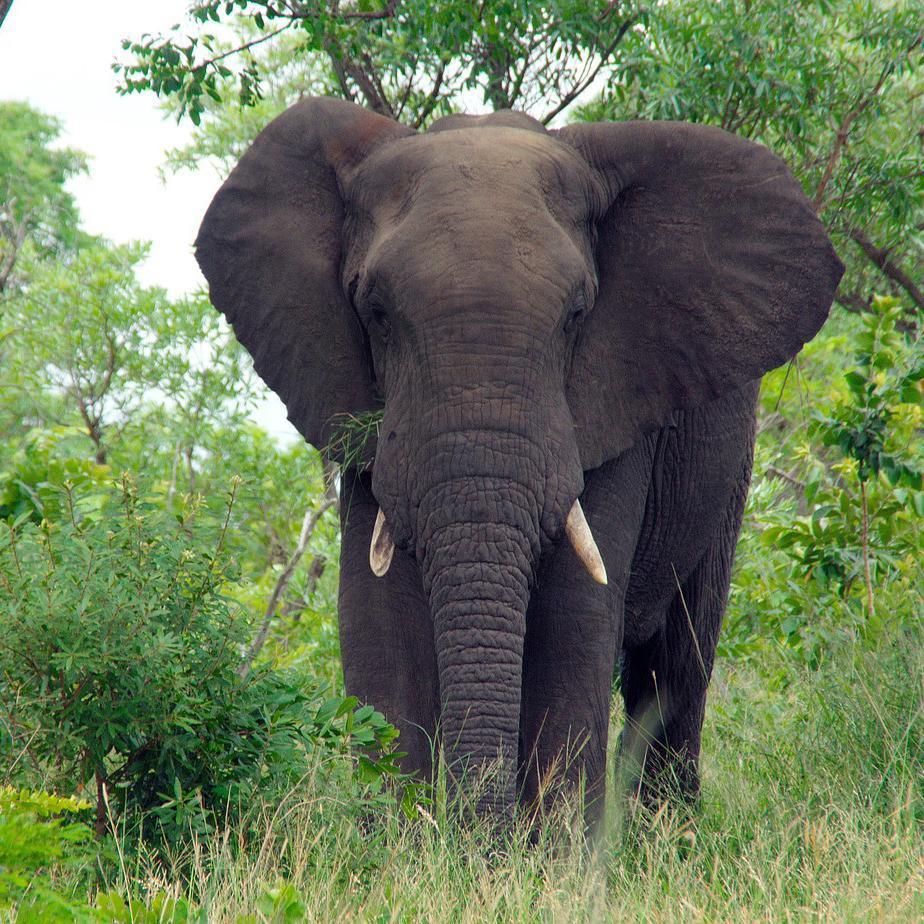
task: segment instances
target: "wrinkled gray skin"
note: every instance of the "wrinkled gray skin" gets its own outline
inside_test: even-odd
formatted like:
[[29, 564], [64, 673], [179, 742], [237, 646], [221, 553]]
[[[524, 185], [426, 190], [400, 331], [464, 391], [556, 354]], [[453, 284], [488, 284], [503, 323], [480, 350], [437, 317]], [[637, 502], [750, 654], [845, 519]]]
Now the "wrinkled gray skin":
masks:
[[[508, 818], [518, 800], [533, 807], [583, 778], [592, 824], [601, 811], [612, 681], [619, 665], [628, 719], [623, 745], [643, 766], [641, 793], [656, 794], [665, 769], [694, 795], [705, 699], [751, 467], [757, 379], [793, 355], [825, 320], [842, 268], [799, 185], [768, 150], [714, 129], [675, 123], [584, 124], [549, 133], [525, 115], [452, 116], [420, 134], [345, 102], [311, 98], [290, 109], [264, 131], [213, 200], [196, 244], [215, 305], [228, 316], [264, 378], [281, 395], [295, 424], [312, 444], [326, 445], [341, 415], [385, 407], [377, 444], [368, 448], [371, 473], [343, 472], [340, 626], [346, 690], [383, 710], [401, 729], [407, 768], [430, 774], [435, 740], [463, 786], [494, 761], [497, 772], [476, 798], [480, 814]], [[607, 587], [593, 581], [563, 536], [564, 520], [579, 497], [609, 576]], [[385, 576], [370, 571], [369, 545], [379, 506], [398, 549]]]

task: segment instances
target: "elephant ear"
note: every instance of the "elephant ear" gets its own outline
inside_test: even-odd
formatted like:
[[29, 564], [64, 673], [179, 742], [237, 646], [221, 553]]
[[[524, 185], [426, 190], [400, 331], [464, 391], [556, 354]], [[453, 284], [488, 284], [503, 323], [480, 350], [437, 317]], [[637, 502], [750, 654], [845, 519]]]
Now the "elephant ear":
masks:
[[629, 122], [576, 125], [559, 130], [557, 137], [577, 149], [603, 179], [609, 200], [597, 225], [598, 296], [575, 348], [568, 393], [583, 465], [592, 469], [632, 445], [644, 431], [668, 423], [673, 411], [698, 405], [743, 385], [789, 359], [822, 327], [844, 269], [811, 205], [783, 162], [766, 148], [712, 127], [672, 122]]
[[337, 415], [374, 408], [375, 398], [363, 332], [341, 285], [341, 237], [344, 209], [338, 180], [381, 144], [414, 133], [406, 127], [345, 101], [310, 97], [289, 108], [262, 131], [215, 196], [203, 220], [196, 241], [196, 258], [209, 284], [211, 302], [228, 318], [239, 340], [252, 355], [256, 371], [285, 403], [290, 420], [309, 442], [320, 448], [328, 444]]

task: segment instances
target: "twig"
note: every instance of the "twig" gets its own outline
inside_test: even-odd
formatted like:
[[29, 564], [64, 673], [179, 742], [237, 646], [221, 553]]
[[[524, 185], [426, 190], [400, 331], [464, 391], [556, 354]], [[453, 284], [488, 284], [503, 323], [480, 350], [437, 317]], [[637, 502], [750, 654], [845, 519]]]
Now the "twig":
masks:
[[798, 489], [802, 490], [805, 486], [804, 482], [800, 481], [791, 474], [784, 471], [775, 466], [771, 465], [766, 467], [766, 473], [782, 479]]
[[564, 95], [557, 105], [540, 120], [542, 124], [546, 125], [580, 95], [592, 83], [630, 27], [635, 23], [635, 17], [629, 17], [621, 25], [614, 39], [600, 54], [600, 60], [597, 66], [585, 79], [575, 84], [569, 92]]
[[[848, 139], [854, 122], [869, 106], [879, 94], [889, 76], [894, 73], [897, 61], [887, 62], [883, 68], [879, 78], [874, 86], [865, 97], [861, 97], [855, 106], [845, 114], [840, 123], [813, 200], [815, 210], [820, 211], [824, 201], [824, 196]], [[909, 47], [900, 55], [898, 60], [911, 54], [917, 46], [921, 44], [922, 38], [920, 35], [914, 39]]]
[[245, 42], [238, 46], [218, 54], [210, 58], [205, 59], [191, 67], [190, 70], [195, 71], [213, 66], [220, 61], [244, 51], [247, 51], [271, 39], [292, 27], [293, 23], [290, 21], [281, 27], [255, 39]]
[[912, 300], [918, 308], [924, 308], [924, 294], [904, 271], [889, 259], [890, 253], [889, 249], [877, 247], [860, 228], [853, 228], [848, 232], [851, 238], [868, 258], [889, 278], [902, 288]]
[[[342, 11], [339, 7], [339, 3], [331, 4], [331, 13], [343, 20], [361, 20], [372, 21], [392, 18], [396, 12], [399, 0], [388, 0], [383, 8], [377, 11], [368, 11], [352, 10]], [[286, 4], [287, 11], [282, 11], [275, 7], [274, 12], [278, 17], [292, 20], [315, 19], [319, 16], [317, 5], [310, 9], [305, 9], [292, 4]]]
[[315, 529], [321, 517], [336, 501], [336, 489], [331, 481], [319, 507], [307, 511], [304, 517], [297, 545], [280, 575], [273, 590], [265, 611], [260, 629], [247, 651], [237, 671], [240, 677], [246, 677], [254, 660], [266, 641], [279, 602], [287, 587]]
[[[420, 128], [423, 123], [433, 110], [438, 103], [439, 95], [447, 64], [447, 61], [442, 61], [435, 77], [433, 87], [420, 108], [416, 117], [412, 125], [414, 129]], [[402, 111], [405, 105], [402, 104]]]
[[855, 313], [864, 313], [870, 309], [871, 301], [862, 297], [858, 292], [848, 292], [839, 290], [835, 297], [835, 301], [846, 310]]

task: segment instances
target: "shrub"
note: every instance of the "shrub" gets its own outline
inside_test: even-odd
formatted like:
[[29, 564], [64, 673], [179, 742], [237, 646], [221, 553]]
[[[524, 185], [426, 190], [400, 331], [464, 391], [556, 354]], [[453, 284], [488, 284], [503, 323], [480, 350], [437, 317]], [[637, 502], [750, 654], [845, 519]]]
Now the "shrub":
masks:
[[[810, 396], [810, 414], [798, 405], [775, 426], [766, 426], [758, 440], [755, 475], [738, 556], [723, 646], [725, 653], [745, 654], [758, 648], [760, 637], [780, 640], [809, 663], [817, 662], [838, 632], [875, 632], [890, 618], [902, 619], [908, 606], [890, 607], [890, 600], [906, 602], [915, 596], [921, 546], [920, 525], [924, 509], [919, 431], [924, 418], [921, 405], [924, 358], [920, 336], [907, 329], [907, 315], [893, 298], [876, 298], [872, 310], [850, 320], [844, 337], [834, 336], [820, 357], [810, 355], [809, 362], [834, 362], [839, 374], [827, 376], [832, 370], [811, 370], [817, 393]], [[768, 391], [779, 406], [779, 389], [773, 384]], [[844, 374], [844, 351], [854, 359]]]
[[398, 732], [369, 706], [359, 707], [354, 698], [328, 697], [325, 687], [264, 665], [246, 673], [240, 669], [240, 653], [250, 638], [251, 618], [226, 592], [236, 573], [225, 551], [225, 538], [234, 498], [231, 491], [222, 518], [214, 518], [196, 502], [174, 517], [140, 495], [131, 479], [124, 475], [119, 487], [102, 502], [78, 498], [70, 484], [62, 489], [60, 520], [33, 523], [31, 511], [4, 525], [0, 541], [0, 698], [6, 710], [3, 747], [17, 755], [21, 773], [93, 794], [97, 834], [102, 834], [120, 813], [173, 842], [185, 834], [211, 831], [218, 818], [238, 814], [254, 800], [292, 786], [320, 756], [364, 749], [356, 766], [360, 780], [378, 782], [397, 773], [390, 747]]
[[16, 920], [20, 922], [69, 922], [88, 918], [89, 907], [56, 887], [52, 879], [52, 871], [56, 868], [82, 862], [89, 856], [84, 842], [92, 837], [91, 829], [82, 823], [64, 820], [63, 816], [89, 808], [89, 803], [72, 798], [60, 798], [44, 791], [18, 790], [4, 786], [0, 791], [0, 912], [6, 913], [16, 909]]

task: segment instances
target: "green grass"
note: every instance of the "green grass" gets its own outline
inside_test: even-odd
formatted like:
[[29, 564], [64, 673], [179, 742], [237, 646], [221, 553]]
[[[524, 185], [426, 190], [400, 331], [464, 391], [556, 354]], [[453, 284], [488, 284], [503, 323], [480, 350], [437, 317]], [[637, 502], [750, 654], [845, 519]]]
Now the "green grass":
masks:
[[545, 828], [538, 848], [515, 838], [504, 850], [489, 850], [480, 831], [462, 830], [448, 821], [440, 800], [413, 823], [391, 810], [362, 815], [347, 797], [326, 792], [309, 777], [282, 803], [259, 811], [254, 833], [245, 840], [236, 830], [195, 842], [187, 854], [166, 865], [121, 845], [126, 859], [108, 886], [124, 893], [167, 894], [208, 910], [208, 921], [277, 920], [392, 922], [445, 921], [912, 921], [924, 919], [922, 687], [924, 660], [921, 632], [906, 627], [874, 642], [844, 644], [814, 671], [773, 650], [745, 662], [720, 661], [714, 678], [704, 740], [703, 801], [691, 819], [666, 811], [628, 819], [619, 810], [622, 801], [611, 794], [606, 836], [590, 850], [575, 829], [560, 821]]

